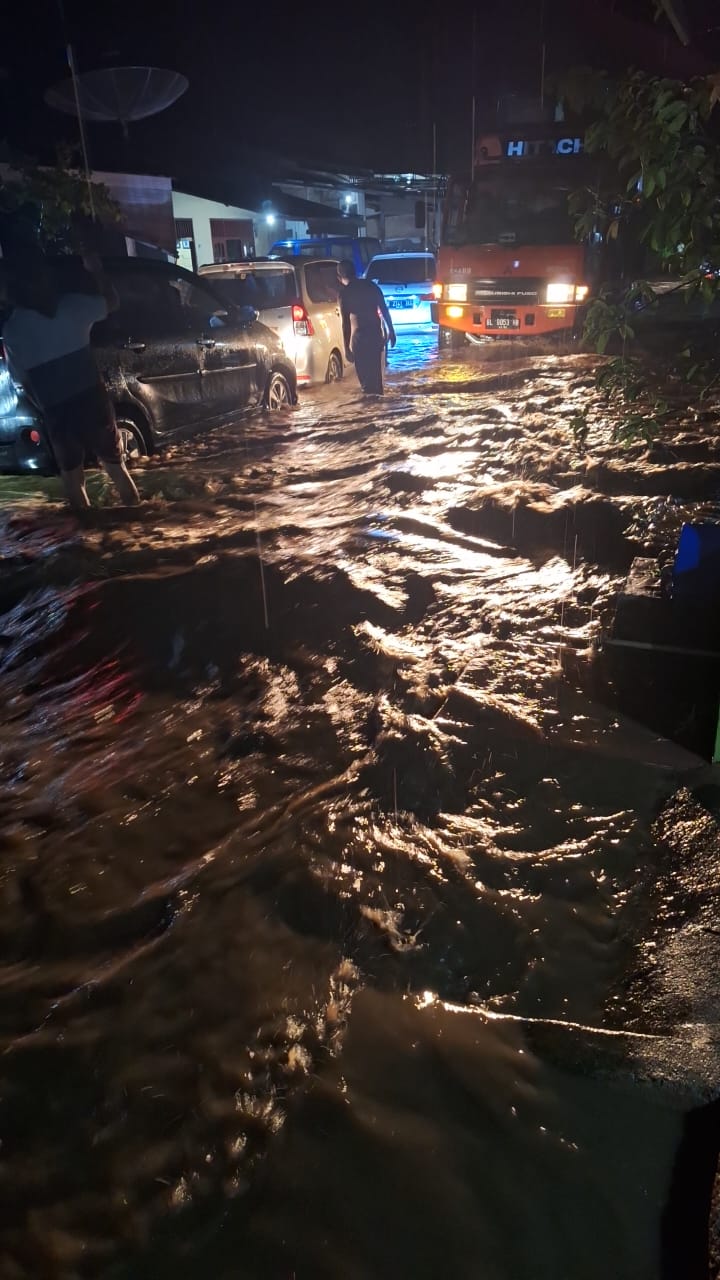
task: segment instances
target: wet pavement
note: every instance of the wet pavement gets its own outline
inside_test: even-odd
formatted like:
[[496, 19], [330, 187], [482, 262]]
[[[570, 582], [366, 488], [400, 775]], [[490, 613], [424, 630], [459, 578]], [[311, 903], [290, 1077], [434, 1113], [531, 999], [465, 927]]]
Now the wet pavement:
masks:
[[[1, 481], [3, 574], [0, 587], [2, 1055], [0, 1059], [0, 1279], [322, 1280], [452, 1276], [455, 1280], [633, 1280], [706, 1274], [703, 1184], [690, 1237], [670, 1213], [688, 1115], [716, 1094], [712, 969], [718, 799], [704, 760], [629, 719], [613, 702], [597, 647], [633, 557], [666, 556], [684, 517], [708, 509], [720, 486], [720, 454], [705, 421], [680, 421], [671, 446], [617, 448], [595, 401], [592, 357], [495, 346], [439, 359], [433, 335], [414, 335], [392, 352], [387, 397], [363, 400], [354, 378], [305, 394], [297, 411], [251, 419], [172, 449], [137, 470], [146, 505], [136, 516], [105, 509], [84, 529], [60, 510], [55, 482]], [[591, 406], [587, 452], [575, 448], [570, 420]]]

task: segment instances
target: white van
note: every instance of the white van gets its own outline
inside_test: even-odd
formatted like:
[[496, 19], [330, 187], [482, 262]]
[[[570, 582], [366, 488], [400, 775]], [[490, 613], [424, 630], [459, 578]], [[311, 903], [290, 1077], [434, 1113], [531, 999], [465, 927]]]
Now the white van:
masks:
[[338, 294], [337, 261], [333, 259], [296, 259], [291, 261], [259, 260], [215, 264], [199, 267], [199, 275], [211, 278], [214, 289], [233, 306], [252, 306], [258, 311], [260, 321], [276, 332], [296, 367], [298, 387], [341, 379], [344, 371], [344, 346]]
[[436, 265], [434, 255], [426, 252], [379, 254], [373, 257], [367, 268], [366, 277], [379, 285], [391, 313], [396, 330], [405, 327], [432, 324], [433, 283], [435, 279]]

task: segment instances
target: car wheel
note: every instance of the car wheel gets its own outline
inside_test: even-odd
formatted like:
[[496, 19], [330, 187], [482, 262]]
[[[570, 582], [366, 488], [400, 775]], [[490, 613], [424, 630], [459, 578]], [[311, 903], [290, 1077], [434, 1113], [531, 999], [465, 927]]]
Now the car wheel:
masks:
[[149, 455], [149, 449], [142, 430], [139, 426], [127, 413], [121, 410], [117, 412], [116, 418], [122, 453], [124, 462], [131, 464], [140, 458]]
[[442, 326], [438, 326], [438, 345], [440, 348], [456, 350], [463, 346], [465, 341], [465, 335], [459, 331]]
[[333, 383], [341, 380], [343, 376], [343, 365], [341, 357], [337, 351], [333, 351], [330, 356], [325, 379], [326, 384]]
[[265, 407], [270, 410], [278, 410], [289, 408], [293, 402], [292, 391], [288, 380], [283, 373], [275, 371], [271, 375], [267, 385], [264, 401]]

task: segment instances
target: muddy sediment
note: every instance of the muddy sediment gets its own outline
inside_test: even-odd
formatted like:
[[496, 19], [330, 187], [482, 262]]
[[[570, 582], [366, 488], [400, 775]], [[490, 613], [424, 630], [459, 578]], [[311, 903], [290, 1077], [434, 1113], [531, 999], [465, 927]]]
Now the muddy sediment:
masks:
[[[0, 1278], [349, 1278], [448, 1275], [489, 1280], [540, 1278], [655, 1280], [680, 1239], [666, 1226], [676, 1161], [691, 1111], [715, 1098], [713, 985], [694, 986], [693, 968], [713, 961], [704, 903], [715, 902], [715, 795], [691, 735], [670, 743], [623, 713], [597, 654], [629, 566], [639, 554], [665, 562], [683, 521], [710, 510], [717, 494], [720, 452], [707, 422], [680, 421], [671, 441], [620, 450], [595, 399], [592, 359], [568, 354], [440, 361], [420, 337], [397, 348], [384, 402], [363, 401], [353, 380], [309, 394], [293, 414], [247, 420], [150, 460], [138, 473], [147, 504], [130, 520], [104, 509], [82, 530], [51, 499], [16, 484], [2, 516], [0, 798], [0, 1044]], [[596, 405], [584, 452], [575, 447], [570, 419]], [[682, 849], [698, 869], [691, 886], [676, 873]]]

